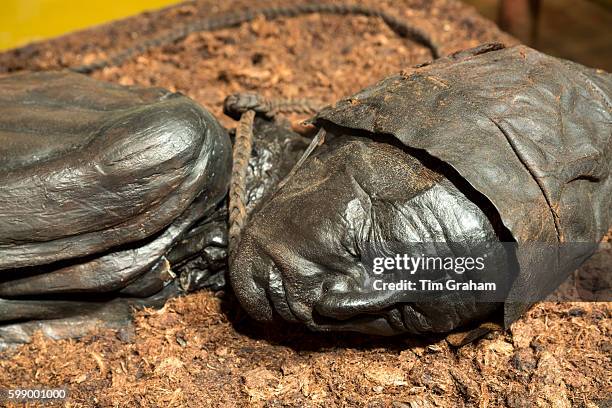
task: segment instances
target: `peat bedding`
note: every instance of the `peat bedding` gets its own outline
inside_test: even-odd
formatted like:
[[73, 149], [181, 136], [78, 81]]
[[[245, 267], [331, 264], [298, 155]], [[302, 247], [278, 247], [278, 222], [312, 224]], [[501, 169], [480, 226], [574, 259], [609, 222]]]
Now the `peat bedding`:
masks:
[[[612, 308], [609, 303], [538, 303], [506, 333], [496, 332], [457, 350], [449, 347], [443, 339], [383, 339], [352, 334], [323, 334], [288, 325], [269, 327], [258, 326], [239, 311], [230, 295], [204, 291], [171, 301], [162, 309], [138, 312], [133, 329], [99, 331], [79, 340], [52, 341], [39, 336], [32, 343], [0, 353], [0, 388], [41, 386], [69, 388], [69, 407], [126, 406], [289, 406], [370, 406], [374, 407], [519, 406], [604, 407], [612, 394], [611, 331]], [[153, 50], [121, 65], [91, 74], [96, 78], [119, 83], [158, 86], [184, 93], [206, 107], [228, 127], [237, 123], [222, 115], [222, 101], [229, 93], [254, 90], [270, 97], [307, 97], [331, 103], [406, 67], [431, 59], [428, 49], [398, 37], [381, 21], [372, 18], [317, 15], [271, 21], [260, 19], [237, 28], [193, 34], [182, 41]], [[245, 0], [214, 4], [213, 0], [188, 3], [0, 54], [0, 74], [26, 69], [47, 69], [90, 62], [162, 29], [214, 13], [255, 4]], [[407, 18], [435, 34], [447, 53], [489, 41], [516, 42], [468, 7], [454, 0], [406, 0], [402, 1], [362, 2]], [[609, 245], [582, 268], [597, 268], [612, 262], [612, 250]], [[256, 5], [283, 4], [267, 1]]]

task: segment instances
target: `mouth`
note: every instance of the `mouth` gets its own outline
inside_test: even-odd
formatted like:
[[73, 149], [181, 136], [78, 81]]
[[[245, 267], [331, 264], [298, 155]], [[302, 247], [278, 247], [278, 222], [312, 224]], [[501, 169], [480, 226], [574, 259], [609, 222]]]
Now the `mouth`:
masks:
[[[390, 336], [407, 333], [417, 335], [421, 335], [439, 332], [428, 317], [419, 310], [419, 305], [410, 303], [401, 303], [384, 309], [358, 314], [342, 319], [335, 318], [318, 313], [316, 309], [313, 313], [312, 321], [306, 322], [307, 326], [313, 330], [318, 331], [349, 331], [375, 335]], [[453, 327], [448, 327], [448, 331]]]

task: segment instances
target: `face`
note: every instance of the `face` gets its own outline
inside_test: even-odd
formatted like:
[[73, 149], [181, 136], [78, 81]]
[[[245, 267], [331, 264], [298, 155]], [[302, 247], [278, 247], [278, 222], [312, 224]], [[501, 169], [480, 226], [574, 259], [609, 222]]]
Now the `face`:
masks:
[[478, 303], [468, 296], [445, 302], [406, 302], [398, 291], [377, 291], [372, 289], [373, 271], [365, 258], [372, 256], [390, 256], [393, 252], [389, 243], [445, 242], [467, 237], [474, 240], [497, 239], [486, 215], [435, 168], [428, 168], [401, 148], [389, 143], [366, 138], [343, 135], [333, 137], [316, 150], [292, 177], [250, 220], [244, 231], [229, 275], [236, 294], [248, 314], [261, 321], [271, 321], [278, 318], [305, 324], [315, 330], [346, 330], [383, 335], [403, 333], [444, 332], [491, 313], [498, 305]]

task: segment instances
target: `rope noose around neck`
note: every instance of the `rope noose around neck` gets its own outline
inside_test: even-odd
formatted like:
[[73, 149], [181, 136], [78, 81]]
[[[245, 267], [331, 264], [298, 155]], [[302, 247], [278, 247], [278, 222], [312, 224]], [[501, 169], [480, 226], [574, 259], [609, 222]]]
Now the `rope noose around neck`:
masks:
[[[228, 241], [229, 247], [229, 263], [232, 263], [239, 243], [242, 230], [248, 219], [247, 207], [246, 188], [247, 173], [253, 145], [253, 128], [255, 115], [259, 114], [268, 118], [273, 118], [279, 114], [313, 114], [320, 110], [322, 104], [306, 99], [268, 99], [256, 94], [243, 93], [228, 96], [225, 101], [224, 106], [225, 113], [233, 117], [240, 115], [240, 119], [236, 131], [233, 152], [233, 162], [229, 193], [229, 237]], [[317, 134], [303, 156], [277, 188], [278, 190], [284, 183], [296, 170], [315, 147], [314, 142], [321, 140]]]
[[104, 59], [97, 60], [92, 63], [67, 68], [72, 71], [82, 73], [88, 73], [112, 66], [117, 66], [129, 59], [156, 47], [167, 45], [182, 39], [193, 33], [200, 32], [209, 32], [238, 26], [243, 23], [255, 20], [258, 16], [262, 16], [269, 20], [284, 18], [291, 18], [315, 13], [347, 16], [354, 15], [360, 15], [368, 17], [379, 17], [392, 30], [402, 38], [409, 38], [429, 49], [434, 60], [442, 55], [442, 50], [440, 46], [428, 32], [382, 10], [378, 8], [357, 4], [317, 3], [306, 3], [285, 6], [243, 10], [231, 13], [227, 12], [194, 21], [169, 30], [160, 34], [137, 43]]

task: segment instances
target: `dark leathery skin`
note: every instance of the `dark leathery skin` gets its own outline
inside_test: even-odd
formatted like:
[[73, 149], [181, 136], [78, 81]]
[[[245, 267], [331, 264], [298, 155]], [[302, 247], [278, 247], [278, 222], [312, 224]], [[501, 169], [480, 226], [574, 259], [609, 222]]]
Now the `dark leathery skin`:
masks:
[[[46, 73], [14, 76], [0, 84], [7, 90], [0, 108], [11, 112], [11, 117], [3, 121], [1, 135], [7, 155], [2, 158], [5, 183], [17, 180], [23, 172], [30, 172], [32, 180], [44, 180], [57, 164], [73, 183], [60, 186], [46, 185], [46, 197], [57, 208], [45, 208], [54, 218], [67, 220], [51, 229], [51, 221], [37, 225], [37, 218], [4, 217], [7, 224], [21, 227], [26, 221], [29, 229], [17, 231], [25, 238], [4, 243], [0, 255], [5, 267], [0, 273], [0, 345], [28, 340], [33, 331], [39, 329], [54, 338], [79, 336], [96, 325], [119, 327], [130, 320], [132, 306], [161, 306], [168, 298], [205, 287], [217, 290], [224, 287], [227, 262], [227, 212], [224, 197], [229, 183], [230, 151], [229, 138], [211, 116], [185, 97], [159, 89], [115, 86], [74, 74]], [[308, 144], [308, 140], [275, 123], [257, 118], [253, 150], [247, 173], [247, 205], [249, 213], [274, 189], [277, 182], [287, 174]], [[44, 249], [37, 252], [30, 250], [61, 238], [77, 247], [88, 234], [94, 235], [116, 227], [112, 217], [125, 220], [114, 241], [54, 253]], [[98, 178], [79, 178], [86, 174], [79, 170], [88, 166], [99, 170], [100, 166], [88, 160], [107, 156], [119, 150], [121, 160], [110, 164], [120, 167], [121, 173], [97, 172]], [[80, 196], [83, 224], [73, 228], [81, 234], [67, 234], [65, 227], [75, 222], [70, 213], [51, 212], [73, 199], [72, 193]], [[136, 231], [130, 230], [129, 219], [139, 217], [138, 209], [158, 223], [159, 229], [145, 230], [145, 224], [136, 224]], [[127, 182], [142, 188], [131, 192], [130, 199], [122, 201], [117, 193]], [[99, 189], [110, 196], [99, 205], [95, 195], [86, 195], [80, 189]], [[158, 202], [173, 201], [174, 205], [186, 203], [185, 210], [173, 207], [171, 212], [160, 212]], [[6, 208], [17, 208], [15, 197], [4, 196]], [[26, 206], [17, 210], [35, 212], [38, 208], [25, 198]], [[14, 256], [17, 249], [29, 245], [29, 256]], [[144, 153], [138, 166], [126, 167], [124, 160], [137, 160]], [[200, 189], [180, 189], [187, 184], [198, 184]], [[164, 134], [165, 128], [176, 128], [178, 132]], [[96, 144], [98, 137], [113, 142]], [[74, 115], [82, 111], [81, 120], [74, 120]], [[153, 139], [160, 134], [164, 139], [158, 143]]]
[[[547, 254], [531, 253], [527, 244], [517, 254], [521, 270], [509, 294], [510, 299], [541, 299], [558, 285], [593, 252], [612, 222], [612, 140], [611, 136], [612, 108], [612, 75], [544, 54], [525, 46], [497, 49], [485, 46], [459, 53], [459, 58], [445, 58], [386, 79], [319, 113], [315, 122], [345, 126], [352, 129], [389, 134], [408, 147], [422, 150], [450, 165], [495, 207], [502, 221], [519, 244], [534, 242], [549, 243], [560, 248], [567, 243], [592, 243], [583, 254]], [[504, 321], [507, 326], [522, 314], [532, 302], [506, 302]], [[554, 273], [541, 273], [540, 270], [558, 271]]]
[[214, 118], [188, 98], [159, 89], [121, 87], [70, 73], [38, 73], [12, 76], [0, 79], [0, 106], [2, 110], [0, 170], [3, 175], [0, 184], [0, 276], [3, 270], [42, 264], [99, 253], [114, 247], [147, 238], [165, 228], [186, 209], [198, 194], [207, 195], [211, 202], [220, 201], [227, 187], [229, 140]]
[[[310, 140], [293, 132], [284, 124], [256, 117], [254, 122], [253, 147], [246, 174], [246, 187], [245, 204], [247, 216], [251, 214], [273, 194], [279, 184], [291, 170], [309, 144]], [[202, 227], [196, 226], [177, 243], [168, 257], [175, 270], [180, 277], [182, 289], [189, 291], [204, 287], [220, 290], [225, 284], [225, 273], [227, 268], [228, 244], [227, 215], [225, 202], [214, 214], [211, 221], [206, 221]]]
[[178, 244], [183, 236], [189, 234], [212, 236], [210, 244], [224, 241], [213, 212], [219, 211], [229, 183], [231, 143], [227, 133], [210, 114], [188, 98], [162, 89], [118, 86], [71, 73], [56, 72], [15, 75], [0, 79], [0, 151], [0, 231], [0, 322], [15, 322], [7, 335], [38, 326], [32, 322], [51, 319], [55, 322], [44, 323], [44, 328], [62, 327], [78, 310], [118, 321], [125, 321], [130, 315], [110, 317], [111, 310], [129, 312], [129, 307], [110, 307], [102, 314], [93, 312], [106, 303], [152, 306], [180, 293], [180, 287], [174, 280], [181, 269], [180, 262], [199, 255], [203, 248], [184, 247]]
[[115, 250], [93, 256], [87, 261], [79, 261], [60, 264], [45, 264], [34, 267], [7, 271], [10, 280], [0, 279], [0, 298], [11, 298], [19, 296], [30, 296], [42, 293], [46, 294], [108, 292], [120, 290], [149, 270], [156, 268], [173, 246], [179, 237], [204, 214], [211, 212], [214, 208], [214, 202], [201, 197], [158, 236], [148, 242], [140, 242], [131, 248]]
[[[508, 48], [486, 45], [402, 72], [322, 110], [311, 122], [332, 135], [252, 218], [245, 228], [230, 278], [238, 298], [248, 312], [258, 320], [269, 321], [277, 317], [303, 323], [316, 330], [349, 330], [380, 334], [439, 332], [503, 315], [496, 304], [476, 303], [468, 298], [458, 302], [405, 304], [389, 293], [374, 293], [359, 285], [364, 281], [358, 246], [379, 236], [418, 241], [432, 241], [430, 229], [414, 229], [416, 225], [442, 225], [444, 229], [471, 213], [478, 214], [478, 228], [469, 235], [465, 230], [440, 237], [448, 241], [468, 236], [474, 242], [491, 239], [492, 232], [500, 240], [519, 243], [515, 261], [521, 267], [517, 276], [507, 276], [511, 283], [510, 293], [503, 309], [504, 324], [509, 325], [531, 305], [526, 299], [543, 298], [592, 253], [612, 222], [612, 180], [609, 173], [612, 159], [610, 97], [612, 85], [611, 75], [552, 57], [523, 46]], [[546, 266], [539, 255], [525, 250], [525, 242], [549, 243], [558, 246], [574, 242], [593, 243], [572, 260], [553, 252], [545, 255]], [[432, 185], [421, 169], [397, 171], [402, 160], [439, 161], [441, 178]], [[391, 160], [391, 152], [372, 157], [383, 140], [390, 146], [403, 146], [404, 159]], [[386, 182], [386, 189], [377, 191], [367, 185]], [[413, 204], [422, 210], [407, 211]], [[434, 197], [442, 189], [446, 196]]]
[[258, 320], [271, 321], [278, 317], [291, 321], [303, 323], [316, 330], [348, 330], [387, 335], [409, 332], [414, 333], [445, 332], [463, 324], [476, 316], [484, 316], [498, 306], [477, 304], [475, 300], [467, 298], [450, 306], [438, 303], [415, 305], [397, 305], [397, 298], [384, 292], [373, 293], [365, 284], [368, 272], [359, 261], [359, 255], [371, 247], [380, 254], [385, 254], [387, 242], [408, 242], [416, 237], [427, 237], [433, 242], [457, 241], [468, 235], [484, 241], [498, 239], [486, 215], [440, 173], [428, 168], [398, 147], [379, 141], [345, 135], [336, 135], [310, 156], [289, 182], [256, 212], [244, 230], [235, 262], [230, 273], [233, 288], [245, 309]]

